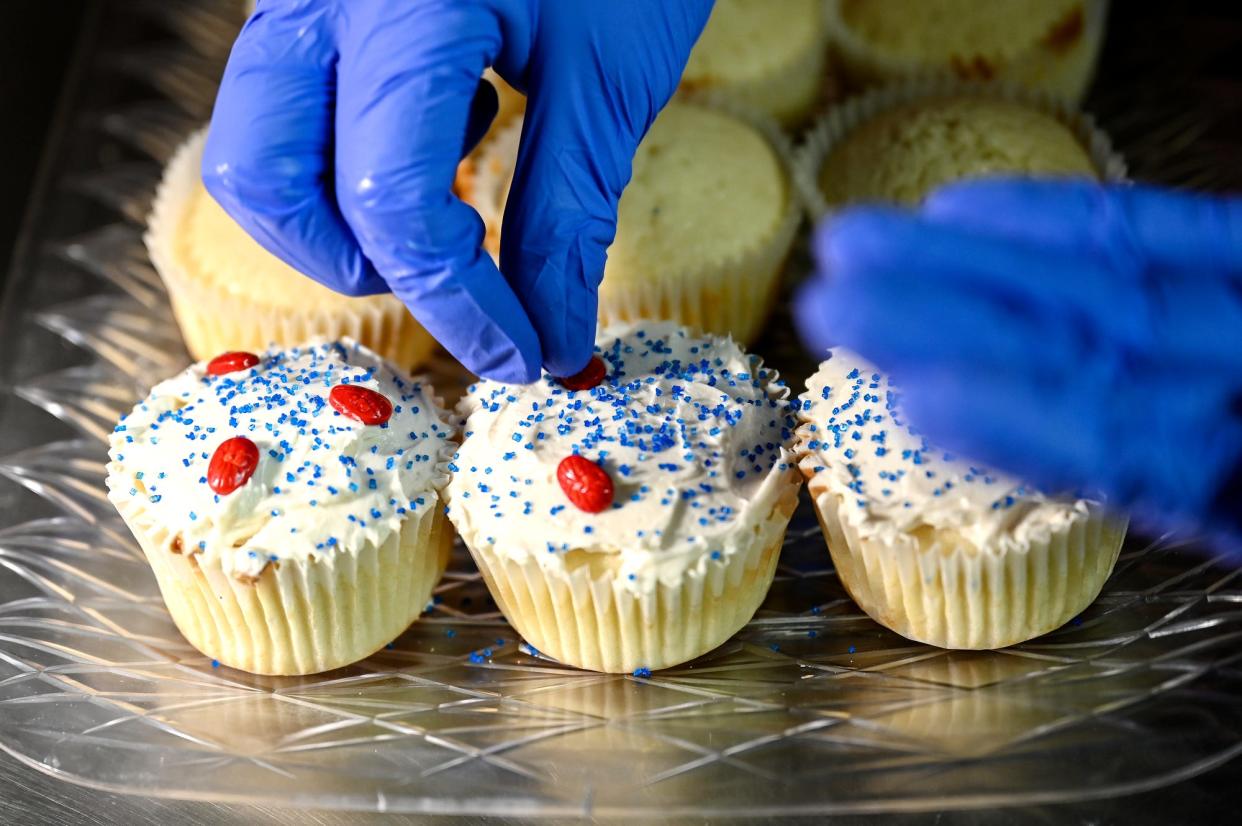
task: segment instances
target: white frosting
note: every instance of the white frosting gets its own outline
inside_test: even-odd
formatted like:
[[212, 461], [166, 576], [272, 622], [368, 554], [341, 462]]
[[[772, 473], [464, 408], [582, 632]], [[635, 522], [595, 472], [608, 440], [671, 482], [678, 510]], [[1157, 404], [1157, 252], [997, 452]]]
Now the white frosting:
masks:
[[914, 532], [925, 526], [945, 533], [936, 538], [956, 547], [965, 539], [967, 549], [995, 552], [1026, 546], [1033, 537], [1041, 540], [1086, 515], [1093, 502], [1052, 499], [1010, 477], [961, 460], [932, 447], [903, 421], [895, 387], [868, 363], [849, 351], [837, 348], [808, 381], [807, 391], [800, 397], [802, 425], [799, 430], [800, 467], [842, 500], [841, 515], [863, 535], [892, 540], [896, 534]]
[[[509, 386], [486, 380], [473, 386], [459, 409], [466, 418], [464, 443], [453, 461], [449, 516], [468, 543], [514, 559], [535, 558], [543, 568], [562, 569], [582, 562], [584, 551], [617, 572], [619, 581], [635, 591], [650, 590], [659, 581], [674, 585], [690, 570], [720, 563], [757, 541], [772, 541], [785, 522], [771, 519], [775, 504], [798, 483], [787, 446], [795, 425], [787, 390], [774, 374], [727, 339], [694, 337], [669, 322], [647, 322], [602, 330], [595, 350], [609, 369], [606, 379], [593, 390], [568, 391], [547, 374], [529, 386]], [[556, 479], [557, 464], [575, 451], [601, 464], [615, 484], [613, 507], [596, 514], [582, 512], [569, 501]]]
[[[453, 448], [453, 430], [428, 387], [404, 377], [372, 352], [348, 340], [266, 353], [256, 367], [218, 376], [206, 375], [204, 361], [161, 383], [119, 423], [110, 440], [109, 489], [114, 502], [138, 506], [158, 526], [181, 538], [180, 551], [219, 558], [223, 570], [242, 579], [257, 577], [269, 562], [304, 559], [359, 549], [366, 543], [382, 543], [406, 518], [438, 506], [438, 492], [447, 482], [446, 460]], [[249, 438], [258, 448], [260, 460], [250, 480], [226, 496], [217, 494], [206, 483], [207, 468], [215, 447], [234, 435]], [[368, 426], [342, 415], [327, 402], [332, 386], [347, 382], [380, 392], [394, 404], [388, 423]]]

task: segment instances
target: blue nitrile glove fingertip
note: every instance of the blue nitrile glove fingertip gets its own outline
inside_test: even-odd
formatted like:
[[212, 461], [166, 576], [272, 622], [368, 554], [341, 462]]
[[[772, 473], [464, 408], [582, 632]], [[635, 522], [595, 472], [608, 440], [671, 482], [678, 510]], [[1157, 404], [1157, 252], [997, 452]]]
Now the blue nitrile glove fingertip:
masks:
[[827, 219], [815, 234], [814, 251], [821, 270], [831, 278], [845, 278], [891, 260], [893, 256], [893, 238], [909, 235], [915, 220], [911, 214], [897, 209], [877, 207], [853, 207], [836, 214]]
[[820, 277], [814, 275], [796, 289], [792, 309], [795, 326], [806, 349], [820, 357], [839, 341], [834, 338], [834, 332], [838, 315], [836, 306], [831, 299], [832, 293], [830, 286]]

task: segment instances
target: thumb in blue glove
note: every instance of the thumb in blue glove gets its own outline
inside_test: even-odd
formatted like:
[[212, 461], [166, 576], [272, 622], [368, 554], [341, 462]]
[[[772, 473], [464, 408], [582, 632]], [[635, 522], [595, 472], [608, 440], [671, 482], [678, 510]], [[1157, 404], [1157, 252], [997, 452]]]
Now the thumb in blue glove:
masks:
[[815, 244], [821, 272], [801, 289], [794, 311], [804, 338], [816, 349], [842, 343], [888, 371], [903, 386], [905, 414], [935, 443], [1024, 477], [1050, 490], [1098, 490], [1113, 503], [1162, 526], [1215, 531], [1242, 541], [1242, 200], [1199, 197], [1144, 188], [1102, 187], [1088, 182], [995, 181], [956, 184], [932, 194], [917, 213], [868, 207], [844, 212], [820, 228]]
[[[321, 283], [352, 296], [391, 290], [443, 345], [475, 373], [504, 381], [533, 382], [543, 364], [556, 375], [575, 374], [589, 360], [594, 340], [597, 290], [635, 148], [676, 85], [689, 53], [710, 12], [711, 0], [672, 4], [641, 0], [617, 4], [571, 3], [554, 0], [413, 0], [399, 4], [377, 0], [268, 0], [248, 22], [234, 47], [219, 93], [203, 161], [204, 182], [217, 201], [268, 250]], [[488, 65], [529, 97], [524, 134], [506, 217], [503, 275], [481, 249], [483, 222], [450, 191], [458, 160], [485, 131], [496, 109], [494, 92], [478, 78]]]

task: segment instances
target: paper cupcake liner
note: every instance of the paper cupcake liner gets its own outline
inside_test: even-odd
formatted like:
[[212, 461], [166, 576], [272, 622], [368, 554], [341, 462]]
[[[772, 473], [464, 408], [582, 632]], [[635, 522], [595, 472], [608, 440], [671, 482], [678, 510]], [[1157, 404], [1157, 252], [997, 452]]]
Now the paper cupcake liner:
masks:
[[938, 77], [951, 80], [982, 81], [992, 80], [1020, 84], [1073, 103], [1080, 100], [1092, 77], [1103, 39], [1109, 0], [1083, 0], [1081, 33], [1073, 48], [1059, 52], [1044, 46], [995, 56], [995, 62], [982, 67], [973, 60], [964, 60], [953, 66], [932, 67], [924, 60], [909, 58], [904, 59], [882, 54], [847, 25], [841, 13], [841, 0], [827, 0], [826, 9], [828, 34], [838, 71], [847, 83], [855, 89], [897, 82]]
[[[144, 240], [153, 264], [168, 289], [173, 311], [190, 354], [197, 360], [207, 359], [227, 350], [261, 351], [272, 345], [295, 346], [313, 340], [352, 338], [401, 367], [411, 369], [426, 361], [435, 348], [435, 341], [394, 296], [357, 299], [348, 309], [300, 308], [269, 306], [220, 289], [196, 277], [179, 263], [175, 248], [177, 233], [201, 180], [200, 169], [206, 134], [205, 128], [195, 133], [179, 148], [168, 165], [154, 200]], [[253, 273], [238, 273], [239, 279], [253, 277]]]
[[141, 504], [128, 497], [111, 497], [147, 557], [174, 622], [190, 645], [221, 663], [255, 674], [300, 675], [321, 672], [359, 661], [392, 641], [421, 614], [446, 566], [453, 536], [441, 506], [410, 517], [380, 545], [369, 544], [356, 549], [338, 549], [305, 562], [286, 560], [270, 564], [254, 582], [243, 581], [225, 572], [218, 558], [173, 551], [174, 534], [156, 522]]
[[877, 622], [905, 637], [947, 649], [992, 649], [1013, 645], [1056, 629], [1085, 609], [1099, 594], [1116, 561], [1125, 531], [1125, 522], [1109, 518], [1094, 508], [1059, 531], [1050, 527], [1046, 538], [1031, 540], [1025, 548], [999, 551], [935, 545], [923, 550], [914, 535], [903, 535], [893, 541], [861, 536], [844, 516], [842, 499], [813, 475], [808, 484], [838, 576], [856, 603]]
[[[737, 118], [757, 129], [773, 148], [787, 177], [790, 192], [786, 209], [769, 237], [752, 249], [721, 260], [703, 262], [693, 270], [661, 272], [661, 277], [642, 284], [605, 278], [600, 286], [598, 314], [600, 325], [645, 320], [672, 320], [701, 332], [732, 336], [743, 347], [757, 338], [776, 299], [781, 274], [803, 216], [802, 205], [795, 183], [792, 146], [774, 119], [740, 103], [721, 91], [683, 94], [684, 102], [713, 108]], [[484, 247], [498, 261], [501, 222], [522, 126], [520, 118], [491, 138], [478, 160], [457, 178], [462, 198], [480, 213], [486, 228]]]
[[739, 105], [765, 113], [775, 119], [785, 128], [795, 127], [805, 122], [820, 105], [833, 85], [826, 38], [821, 38], [817, 45], [764, 75], [737, 82], [717, 82], [707, 79], [694, 81], [683, 79], [678, 91], [679, 97], [694, 99], [696, 95], [713, 94], [736, 101]]
[[466, 542], [495, 600], [510, 623], [537, 650], [561, 662], [593, 671], [627, 673], [643, 668], [654, 670], [676, 666], [718, 647], [751, 619], [764, 599], [773, 578], [785, 531], [793, 507], [773, 511], [768, 528], [758, 533], [770, 541], [758, 541], [722, 560], [712, 560], [703, 568], [689, 571], [677, 585], [657, 584], [653, 590], [635, 593], [611, 571], [593, 572], [588, 564], [566, 571], [543, 568], [535, 559], [514, 560], [498, 553], [490, 545]]
[[1024, 105], [1054, 117], [1073, 133], [1087, 152], [1101, 179], [1110, 182], [1127, 181], [1127, 167], [1108, 135], [1098, 127], [1093, 117], [1054, 97], [1015, 85], [974, 83], [948, 78], [925, 78], [878, 89], [850, 99], [821, 117], [805, 136], [803, 144], [794, 157], [794, 182], [805, 208], [813, 220], [818, 220], [832, 210], [821, 189], [819, 179], [825, 161], [833, 149], [858, 126], [884, 112], [920, 100], [959, 96], [993, 99]]

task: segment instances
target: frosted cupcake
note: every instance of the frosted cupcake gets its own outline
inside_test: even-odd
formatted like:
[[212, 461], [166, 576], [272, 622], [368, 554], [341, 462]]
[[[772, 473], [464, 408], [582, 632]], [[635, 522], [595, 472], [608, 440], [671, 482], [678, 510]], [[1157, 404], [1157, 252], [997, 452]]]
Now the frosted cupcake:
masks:
[[144, 550], [177, 627], [192, 645], [223, 664], [261, 674], [308, 674], [349, 664], [386, 645], [418, 617], [445, 567], [452, 537], [439, 502], [454, 433], [429, 388], [406, 377], [368, 350], [348, 341], [256, 354], [227, 352], [161, 383], [119, 423], [111, 437], [107, 481], [109, 497]]
[[907, 638], [946, 648], [989, 649], [1015, 644], [1060, 627], [1094, 601], [1115, 563], [1124, 534], [1124, 521], [1105, 516], [1096, 502], [1049, 498], [1004, 475], [955, 460], [913, 433], [902, 419], [895, 388], [868, 364], [845, 350], [834, 350], [809, 382], [801, 403], [798, 454], [839, 578], [861, 608], [876, 621]]
[[798, 188], [814, 217], [830, 209], [856, 203], [877, 202], [915, 205], [938, 186], [959, 180], [997, 175], [1124, 179], [1125, 165], [1089, 117], [1061, 106], [1039, 101], [1022, 91], [951, 82], [926, 82], [882, 89], [854, 99], [825, 116], [808, 135], [796, 161]]
[[767, 113], [787, 126], [802, 122], [821, 101], [827, 79], [827, 43], [822, 0], [717, 0], [704, 30], [691, 53], [681, 81], [681, 89], [689, 91], [711, 90]]
[[1078, 102], [1091, 81], [1101, 45], [1107, 11], [1107, 0], [833, 0], [827, 0], [828, 27], [833, 49], [847, 82], [855, 88], [931, 76], [947, 76], [965, 80], [1013, 82], [1070, 102]]
[[260, 351], [271, 345], [295, 346], [311, 339], [353, 338], [406, 370], [424, 363], [436, 344], [398, 299], [390, 294], [352, 298], [335, 292], [306, 277], [261, 247], [210, 197], [199, 175], [206, 131], [194, 134], [179, 150], [166, 169], [150, 215], [145, 240], [151, 259], [168, 289], [173, 311], [190, 354], [200, 361], [227, 350]]
[[[617, 233], [610, 249], [599, 294], [599, 316], [602, 324], [649, 319], [672, 320], [710, 334], [729, 335], [744, 345], [758, 336], [773, 302], [783, 264], [802, 214], [787, 171], [788, 145], [777, 129], [766, 119], [699, 103], [675, 102], [662, 110], [634, 157], [632, 178], [619, 201]], [[521, 128], [519, 120], [483, 146], [471, 187], [461, 195], [479, 211], [486, 227], [485, 248], [498, 258], [503, 210], [513, 174]]]
[[539, 651], [565, 663], [598, 671], [625, 672], [674, 666], [717, 647], [751, 618], [767, 592], [801, 481], [785, 447], [795, 425], [786, 389], [776, 376], [726, 338], [696, 338], [674, 324], [653, 322], [601, 331], [592, 365], [572, 379], [544, 378], [524, 388], [485, 382], [475, 385], [459, 409], [465, 418], [463, 445], [453, 460], [449, 515], [474, 557], [496, 601], [513, 626]]

